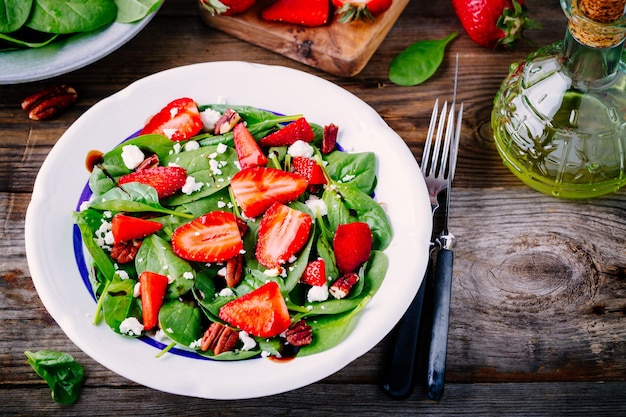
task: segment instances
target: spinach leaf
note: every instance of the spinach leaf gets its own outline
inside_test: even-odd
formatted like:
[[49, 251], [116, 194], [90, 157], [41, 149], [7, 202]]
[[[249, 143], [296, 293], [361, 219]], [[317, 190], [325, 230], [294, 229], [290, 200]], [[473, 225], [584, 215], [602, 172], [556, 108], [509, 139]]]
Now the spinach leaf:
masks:
[[127, 183], [120, 187], [113, 188], [90, 203], [89, 207], [98, 210], [108, 210], [116, 212], [124, 211], [125, 212], [152, 212], [168, 214], [189, 218], [193, 218], [192, 215], [165, 208], [160, 204], [156, 190], [152, 187], [139, 183]]
[[33, 4], [33, 0], [2, 0], [0, 3], [0, 32], [8, 33], [17, 31], [21, 27], [22, 27], [28, 18]]
[[189, 263], [174, 254], [170, 244], [165, 240], [156, 235], [150, 235], [144, 239], [135, 259], [135, 265], [138, 275], [145, 271], [149, 271], [170, 277], [174, 280], [167, 286], [166, 298], [177, 298], [186, 293], [193, 287], [195, 272]]
[[166, 300], [159, 311], [159, 322], [165, 334], [176, 343], [188, 347], [194, 342], [201, 337], [202, 333], [201, 324], [201, 313], [199, 308], [195, 307], [193, 303], [189, 302], [183, 302], [177, 300]]
[[130, 279], [122, 280], [116, 274], [113, 279], [107, 287], [103, 295], [102, 306], [102, 311], [105, 321], [110, 328], [117, 333], [121, 334], [120, 327], [121, 323], [128, 317], [141, 317], [141, 307], [139, 299], [134, 297], [134, 289], [135, 281]]
[[107, 25], [113, 22], [117, 15], [117, 7], [114, 1], [110, 0], [35, 0], [31, 13], [25, 24], [29, 28], [43, 32], [49, 33], [66, 34], [91, 31]]
[[42, 350], [37, 352], [25, 351], [24, 353], [30, 366], [34, 369], [36, 373], [46, 381], [51, 390], [52, 397], [55, 402], [66, 405], [76, 402], [80, 394], [84, 378], [84, 369], [71, 355], [67, 353], [49, 350]]
[[43, 47], [51, 43], [56, 40], [60, 36], [57, 34], [43, 34], [43, 39], [34, 41], [30, 41], [22, 39], [19, 39], [15, 36], [10, 36], [6, 34], [0, 33], [0, 41], [4, 41], [9, 46], [5, 46], [0, 42], [0, 51], [8, 51], [20, 48], [38, 48]]
[[156, 154], [161, 161], [175, 151], [173, 150], [176, 143], [162, 135], [152, 134], [147, 135], [141, 135], [124, 142], [120, 144], [102, 156], [102, 161], [100, 165], [107, 174], [114, 177], [118, 177], [131, 172], [131, 171], [125, 164], [122, 157], [122, 153], [125, 146], [134, 145], [141, 149], [144, 154]]
[[75, 222], [79, 228], [83, 242], [97, 267], [108, 280], [112, 278], [115, 272], [115, 267], [109, 255], [103, 248], [99, 246], [95, 240], [95, 233], [102, 223], [103, 219], [102, 213], [91, 209], [87, 209], [82, 211], [73, 213], [73, 217]]
[[327, 164], [324, 169], [334, 181], [345, 183], [350, 183], [356, 186], [360, 190], [368, 195], [372, 193], [376, 184], [376, 157], [373, 152], [353, 153], [335, 151], [323, 157]]
[[154, 11], [160, 6], [162, 0], [114, 0], [118, 8], [117, 13], [116, 22], [123, 23], [132, 23], [141, 20]]
[[425, 40], [416, 42], [412, 44], [395, 57], [391, 62], [389, 70], [389, 79], [394, 83], [403, 86], [412, 86], [420, 84], [429, 79], [437, 70], [442, 63], [446, 46], [457, 36], [456, 31], [444, 39], [438, 40]]

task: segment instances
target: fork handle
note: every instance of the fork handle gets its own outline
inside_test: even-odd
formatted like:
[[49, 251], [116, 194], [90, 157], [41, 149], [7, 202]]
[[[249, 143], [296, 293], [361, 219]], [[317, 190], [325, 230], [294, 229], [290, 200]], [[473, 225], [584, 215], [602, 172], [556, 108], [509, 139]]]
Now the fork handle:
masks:
[[430, 399], [439, 400], [443, 397], [449, 322], [449, 318], [454, 251], [447, 249], [440, 249], [437, 255], [434, 280], [435, 280], [434, 295], [433, 319], [427, 373], [427, 394]]
[[398, 324], [396, 330], [396, 338], [387, 372], [386, 379], [383, 384], [383, 389], [392, 399], [402, 399], [406, 398], [413, 392], [414, 386], [415, 364], [422, 307], [426, 284], [427, 271], [423, 279], [420, 287], [414, 299]]

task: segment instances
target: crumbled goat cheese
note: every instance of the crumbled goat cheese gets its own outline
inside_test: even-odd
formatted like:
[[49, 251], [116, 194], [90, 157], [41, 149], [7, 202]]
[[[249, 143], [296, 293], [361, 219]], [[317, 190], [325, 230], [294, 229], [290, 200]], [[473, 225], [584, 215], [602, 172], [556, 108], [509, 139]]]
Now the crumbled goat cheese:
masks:
[[307, 300], [310, 302], [318, 302], [325, 301], [329, 298], [329, 293], [328, 286], [325, 284], [321, 286], [312, 286], [309, 290], [307, 294]]
[[128, 273], [124, 270], [117, 270], [116, 273], [121, 280], [125, 280], [129, 279], [129, 277]]
[[314, 150], [312, 146], [308, 143], [301, 140], [298, 140], [289, 146], [287, 153], [293, 157], [300, 156], [309, 158], [313, 156]]
[[200, 348], [202, 340], [202, 338], [200, 338], [192, 342], [189, 346], [189, 348], [193, 349], [197, 349]]
[[328, 214], [328, 209], [326, 203], [321, 199], [317, 196], [311, 195], [305, 202], [306, 206], [315, 214], [320, 216], [324, 216]]
[[215, 110], [207, 108], [207, 109], [201, 112], [200, 114], [204, 129], [207, 131], [213, 131], [216, 123], [219, 119], [221, 117], [221, 113]]
[[134, 145], [126, 145], [122, 147], [122, 151], [121, 155], [124, 163], [128, 169], [133, 170], [143, 162], [145, 156], [138, 146]]
[[196, 182], [195, 178], [191, 176], [187, 176], [185, 183], [182, 188], [181, 191], [185, 194], [190, 195], [195, 192], [200, 190], [204, 184], [201, 182]]
[[248, 333], [244, 331], [240, 331], [239, 334], [239, 340], [243, 341], [243, 345], [241, 348], [242, 351], [248, 351], [252, 349], [256, 346], [256, 342], [254, 338], [250, 337]]
[[193, 140], [188, 142], [184, 145], [184, 150], [188, 152], [189, 151], [191, 151], [199, 149], [200, 147], [199, 143], [196, 141]]
[[221, 154], [225, 153], [228, 149], [228, 147], [227, 145], [223, 143], [219, 143], [217, 146], [216, 151], [217, 153]]
[[346, 174], [345, 176], [341, 178], [341, 182], [345, 183], [350, 181], [354, 179], [355, 177], [355, 175], [350, 174]]
[[128, 317], [120, 323], [119, 329], [122, 334], [133, 336], [137, 336], [141, 335], [142, 331], [144, 330], [144, 326], [139, 322], [137, 318], [133, 317]]
[[194, 279], [194, 274], [191, 272], [187, 271], [183, 273], [183, 278], [190, 280]]
[[219, 296], [225, 297], [229, 297], [234, 295], [234, 293], [232, 289], [230, 288], [224, 288], [219, 292]]

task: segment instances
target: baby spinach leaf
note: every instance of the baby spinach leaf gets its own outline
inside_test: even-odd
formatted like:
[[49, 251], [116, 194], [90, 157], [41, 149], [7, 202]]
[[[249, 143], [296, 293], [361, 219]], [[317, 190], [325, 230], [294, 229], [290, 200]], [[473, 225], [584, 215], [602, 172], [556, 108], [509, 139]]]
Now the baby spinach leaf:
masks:
[[79, 228], [83, 242], [97, 267], [108, 280], [112, 278], [115, 272], [115, 267], [108, 254], [99, 246], [95, 240], [95, 233], [102, 223], [103, 218], [102, 213], [95, 210], [87, 209], [82, 211], [73, 213], [73, 217], [75, 222]]
[[344, 183], [350, 183], [366, 194], [371, 194], [375, 188], [376, 180], [376, 157], [373, 152], [353, 153], [335, 151], [323, 157], [327, 164], [325, 167], [326, 171], [333, 180]]
[[255, 349], [246, 351], [240, 350], [223, 352], [218, 355], [214, 355], [211, 351], [204, 352], [200, 350], [196, 352], [202, 356], [207, 357], [214, 360], [221, 361], [235, 361], [249, 359], [257, 356], [261, 353], [259, 349]]
[[84, 376], [84, 369], [70, 354], [62, 352], [49, 350], [42, 350], [37, 352], [25, 351], [24, 353], [30, 366], [34, 369], [36, 373], [46, 381], [51, 390], [52, 397], [55, 402], [66, 405], [75, 403], [81, 392]]
[[22, 27], [28, 18], [33, 4], [33, 0], [0, 0], [0, 32], [8, 33], [17, 31], [21, 27]]
[[99, 166], [95, 166], [89, 178], [89, 187], [96, 196], [104, 193], [110, 190], [116, 186], [115, 182], [107, 175], [105, 173]]
[[132, 23], [142, 19], [157, 9], [163, 0], [114, 0], [118, 8], [116, 22], [125, 23]]
[[436, 40], [425, 40], [416, 42], [412, 44], [395, 57], [391, 62], [389, 70], [389, 79], [394, 83], [403, 86], [412, 86], [420, 84], [429, 79], [437, 70], [442, 63], [446, 46], [457, 36], [456, 31], [444, 39]]
[[177, 299], [173, 300], [166, 300], [159, 311], [159, 322], [165, 334], [176, 343], [188, 347], [202, 335], [201, 322], [201, 312], [199, 308], [195, 307], [193, 303], [187, 302], [182, 302]]
[[135, 265], [138, 275], [145, 271], [149, 271], [170, 277], [174, 280], [167, 286], [166, 298], [177, 298], [186, 293], [193, 287], [195, 272], [189, 263], [175, 255], [169, 243], [165, 240], [156, 235], [150, 235], [144, 239], [135, 259]]
[[117, 333], [121, 334], [120, 327], [121, 323], [128, 317], [141, 317], [140, 299], [133, 297], [135, 281], [130, 279], [122, 280], [116, 275], [107, 287], [105, 292], [102, 296], [102, 311], [105, 321], [109, 327]]
[[56, 40], [60, 36], [57, 34], [39, 34], [41, 39], [33, 40], [27, 40], [19, 38], [16, 36], [10, 36], [6, 34], [0, 33], [0, 41], [4, 41], [7, 45], [6, 46], [2, 44], [4, 42], [0, 42], [0, 52], [13, 50], [21, 48], [38, 48], [43, 47], [51, 43]]
[[91, 31], [107, 25], [113, 22], [117, 15], [117, 7], [114, 1], [110, 0], [36, 0], [26, 24], [29, 28], [43, 32], [50, 33], [66, 34]]
[[192, 215], [165, 208], [159, 203], [158, 194], [154, 188], [140, 183], [127, 183], [120, 187], [113, 188], [90, 203], [91, 208], [99, 210], [108, 210], [116, 212], [124, 211], [125, 212], [152, 212], [168, 214], [189, 218], [193, 218]]
[[138, 136], [122, 143], [103, 155], [100, 165], [107, 174], [114, 177], [118, 177], [132, 172], [125, 164], [122, 155], [125, 147], [132, 145], [137, 146], [145, 155], [156, 154], [161, 161], [166, 158], [172, 153], [174, 153], [174, 147], [176, 143], [162, 135], [152, 134]]

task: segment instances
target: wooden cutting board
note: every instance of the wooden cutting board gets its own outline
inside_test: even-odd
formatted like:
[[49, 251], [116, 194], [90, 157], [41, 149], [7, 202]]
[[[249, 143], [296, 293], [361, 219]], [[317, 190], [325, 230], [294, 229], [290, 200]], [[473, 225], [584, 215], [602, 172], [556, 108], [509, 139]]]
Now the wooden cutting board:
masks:
[[362, 70], [385, 37], [406, 6], [409, 0], [394, 0], [390, 9], [381, 15], [373, 22], [353, 22], [345, 24], [338, 22], [335, 15], [327, 25], [312, 28], [277, 22], [269, 22], [262, 19], [259, 12], [273, 0], [258, 0], [254, 6], [245, 13], [235, 16], [211, 16], [199, 2], [199, 9], [202, 20], [209, 26], [243, 40], [273, 51], [305, 64], [339, 76], [354, 76]]

